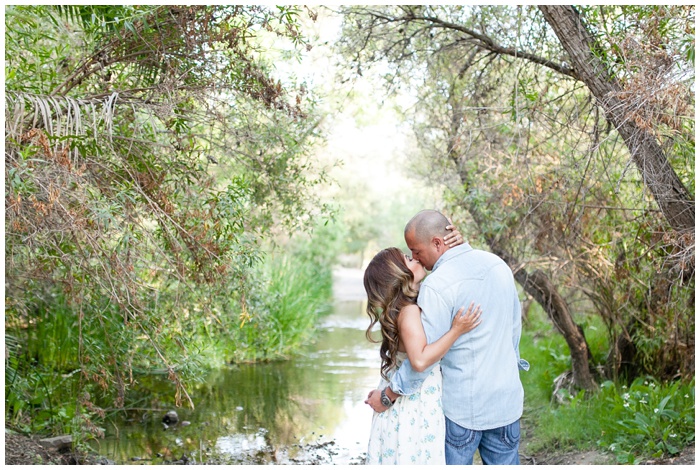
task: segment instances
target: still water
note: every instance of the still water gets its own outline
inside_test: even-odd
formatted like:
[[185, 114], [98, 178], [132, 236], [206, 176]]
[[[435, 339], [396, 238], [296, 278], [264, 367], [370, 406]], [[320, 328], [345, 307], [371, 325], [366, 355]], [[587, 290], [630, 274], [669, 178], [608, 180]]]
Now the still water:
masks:
[[[120, 464], [173, 462], [185, 457], [191, 463], [240, 463], [244, 464], [289, 463], [351, 464], [362, 463], [368, 442], [372, 411], [364, 402], [368, 391], [376, 387], [379, 380], [378, 346], [367, 341], [364, 334], [368, 321], [362, 301], [363, 293], [359, 271], [343, 270], [336, 272], [336, 299], [333, 313], [323, 319], [316, 341], [301, 355], [293, 360], [268, 364], [239, 365], [212, 372], [201, 385], [189, 391], [196, 410], [186, 408], [176, 409], [181, 423], [166, 428], [161, 422], [167, 397], [143, 399], [149, 406], [122, 416], [112, 418], [105, 428], [106, 437], [100, 442], [99, 454]], [[190, 423], [183, 427], [182, 420]]]

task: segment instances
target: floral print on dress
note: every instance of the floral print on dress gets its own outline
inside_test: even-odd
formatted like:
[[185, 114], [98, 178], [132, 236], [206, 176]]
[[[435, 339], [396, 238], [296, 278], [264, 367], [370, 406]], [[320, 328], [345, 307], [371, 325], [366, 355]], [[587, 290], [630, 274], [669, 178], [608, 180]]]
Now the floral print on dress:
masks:
[[[382, 413], [374, 413], [372, 423], [366, 463], [370, 465], [391, 465], [412, 464], [423, 465], [428, 464], [445, 465], [444, 449], [445, 443], [445, 421], [441, 403], [442, 389], [442, 378], [440, 367], [435, 365], [419, 391], [411, 395], [399, 397], [390, 409]], [[406, 353], [399, 353], [397, 360], [397, 369], [406, 357]], [[377, 388], [382, 389], [389, 384], [383, 379]]]

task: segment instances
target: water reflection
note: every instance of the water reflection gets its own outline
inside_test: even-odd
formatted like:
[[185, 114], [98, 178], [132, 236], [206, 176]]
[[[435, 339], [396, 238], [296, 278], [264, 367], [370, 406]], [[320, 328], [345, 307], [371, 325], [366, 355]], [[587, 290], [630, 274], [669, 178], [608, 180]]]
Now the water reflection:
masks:
[[[366, 450], [372, 412], [364, 403], [367, 392], [379, 381], [377, 347], [363, 337], [367, 322], [361, 301], [343, 301], [336, 304], [333, 314], [326, 318], [317, 340], [304, 355], [294, 360], [267, 364], [240, 365], [211, 373], [203, 384], [190, 392], [197, 409], [177, 409], [181, 421], [190, 421], [190, 426], [177, 425], [165, 429], [160, 420], [164, 412], [147, 411], [116, 418], [100, 446], [99, 453], [119, 463], [133, 463], [132, 457], [141, 458], [140, 462], [160, 463], [179, 459], [183, 454], [201, 463], [222, 454], [235, 463], [293, 462], [303, 445], [333, 442], [333, 456], [319, 463], [349, 464], [358, 463]], [[145, 385], [141, 393], [154, 395], [144, 400], [144, 409], [167, 409], [169, 405], [160, 401], [164, 395], [151, 392], [159, 389], [159, 384], [155, 382]]]

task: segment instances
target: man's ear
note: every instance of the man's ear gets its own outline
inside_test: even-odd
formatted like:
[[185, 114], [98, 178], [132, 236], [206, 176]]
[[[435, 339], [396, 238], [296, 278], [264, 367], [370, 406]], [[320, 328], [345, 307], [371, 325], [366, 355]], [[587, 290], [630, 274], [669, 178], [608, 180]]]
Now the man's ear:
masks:
[[431, 239], [431, 245], [435, 247], [437, 251], [441, 251], [445, 244], [443, 239], [440, 237], [436, 236]]

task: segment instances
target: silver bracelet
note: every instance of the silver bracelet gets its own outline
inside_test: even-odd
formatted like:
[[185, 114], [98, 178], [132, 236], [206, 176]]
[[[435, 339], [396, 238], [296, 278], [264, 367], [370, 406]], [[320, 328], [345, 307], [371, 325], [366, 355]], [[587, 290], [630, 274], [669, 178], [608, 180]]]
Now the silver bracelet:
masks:
[[394, 403], [389, 398], [386, 394], [386, 388], [381, 391], [380, 398], [382, 405], [386, 407], [386, 408], [390, 408]]

